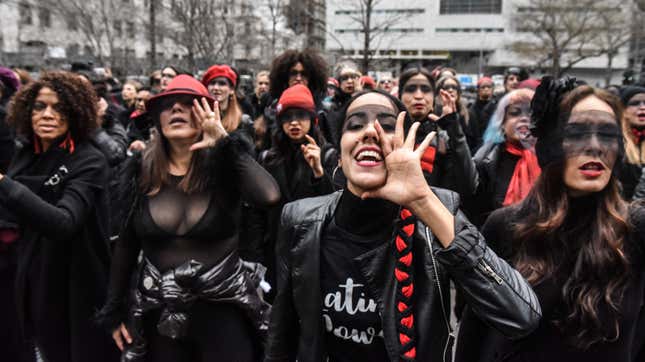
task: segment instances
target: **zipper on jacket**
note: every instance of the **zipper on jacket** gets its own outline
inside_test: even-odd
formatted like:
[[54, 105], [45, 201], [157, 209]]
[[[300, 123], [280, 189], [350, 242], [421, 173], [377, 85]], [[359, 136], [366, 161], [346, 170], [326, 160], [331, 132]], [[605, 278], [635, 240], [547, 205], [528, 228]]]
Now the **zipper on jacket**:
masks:
[[482, 259], [477, 265], [477, 266], [483, 273], [491, 278], [500, 285], [503, 284], [503, 279]]
[[429, 228], [425, 225], [425, 234], [430, 250], [430, 254], [435, 278], [434, 278], [438, 289], [440, 300], [440, 304], [445, 324], [448, 332], [448, 336], [443, 352], [443, 362], [451, 361], [452, 354], [452, 350], [448, 352], [448, 350], [452, 343], [452, 341], [456, 339], [456, 337], [450, 325], [449, 319], [449, 315], [447, 315], [444, 304], [443, 292], [440, 284], [438, 271], [436, 266], [436, 262], [433, 251], [432, 244], [432, 238], [430, 237]]

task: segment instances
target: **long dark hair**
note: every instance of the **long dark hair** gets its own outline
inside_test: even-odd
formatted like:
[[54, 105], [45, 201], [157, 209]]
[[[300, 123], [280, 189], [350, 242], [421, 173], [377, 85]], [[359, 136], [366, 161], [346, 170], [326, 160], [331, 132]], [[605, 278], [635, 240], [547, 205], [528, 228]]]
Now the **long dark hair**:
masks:
[[[630, 275], [629, 263], [623, 252], [625, 239], [631, 228], [629, 223], [627, 206], [620, 196], [617, 176], [613, 173], [607, 186], [601, 191], [589, 196], [593, 206], [576, 210], [575, 216], [571, 212], [571, 200], [563, 181], [564, 161], [559, 161], [547, 165], [524, 201], [516, 207], [520, 220], [513, 224], [514, 239], [517, 243], [517, 252], [514, 258], [514, 264], [518, 271], [533, 285], [550, 278], [556, 278], [562, 287], [560, 292], [565, 304], [565, 313], [555, 322], [568, 336], [572, 345], [584, 349], [595, 343], [614, 340], [619, 337], [619, 309]], [[574, 105], [588, 96], [596, 96], [610, 105], [619, 121], [622, 114], [622, 108], [617, 98], [604, 91], [587, 86], [580, 86], [565, 97], [560, 107], [563, 112], [570, 112]], [[573, 271], [568, 275], [562, 275], [559, 268], [573, 262]], [[611, 322], [607, 325], [603, 325], [606, 316]]]

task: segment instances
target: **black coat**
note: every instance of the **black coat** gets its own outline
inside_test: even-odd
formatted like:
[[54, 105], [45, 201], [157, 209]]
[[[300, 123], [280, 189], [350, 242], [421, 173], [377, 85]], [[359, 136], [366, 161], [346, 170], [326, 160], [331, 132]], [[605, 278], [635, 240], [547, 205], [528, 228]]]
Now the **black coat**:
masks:
[[109, 336], [103, 333], [93, 322], [93, 315], [104, 299], [106, 291], [109, 265], [107, 200], [106, 190], [108, 166], [101, 152], [88, 143], [77, 144], [75, 151], [71, 154], [65, 149], [53, 146], [41, 155], [35, 155], [31, 144], [27, 143], [18, 150], [7, 175], [0, 182], [0, 204], [8, 209], [18, 225], [20, 231], [16, 285], [18, 316], [27, 337], [35, 340], [48, 361], [57, 362], [113, 361], [117, 351]]
[[319, 196], [331, 193], [334, 191], [331, 181], [330, 166], [334, 159], [337, 164], [337, 154], [330, 144], [325, 144], [321, 149], [322, 162], [325, 173], [320, 179], [315, 179], [310, 168], [302, 156], [298, 155], [295, 161], [299, 163], [298, 167], [290, 174], [285, 161], [277, 163], [269, 163], [265, 160], [260, 159], [260, 163], [271, 175], [276, 181], [280, 189], [281, 199], [278, 204], [268, 209], [252, 208], [249, 213], [249, 226], [247, 242], [243, 251], [248, 260], [259, 262], [267, 266], [267, 281], [275, 288], [275, 246], [282, 209], [286, 203], [305, 198]]
[[[438, 197], [455, 216], [455, 239], [448, 248], [443, 248], [434, 240], [434, 236], [422, 222], [418, 221], [414, 238], [415, 270], [415, 318], [417, 361], [449, 361], [451, 339], [449, 321], [449, 278], [464, 290], [468, 302], [481, 318], [507, 336], [519, 338], [531, 332], [538, 324], [541, 311], [535, 295], [521, 276], [487, 247], [484, 239], [458, 209], [459, 201], [457, 194], [445, 190], [433, 189]], [[324, 361], [326, 356], [320, 280], [320, 260], [322, 233], [335, 212], [342, 192], [303, 200], [285, 205], [282, 213], [280, 234], [278, 240], [278, 293], [273, 305], [268, 341], [266, 361]], [[399, 345], [395, 314], [395, 295], [399, 288], [394, 277], [395, 257], [393, 242], [385, 244], [355, 259], [368, 284], [369, 290], [374, 291], [383, 329], [385, 346], [390, 360], [399, 361]]]

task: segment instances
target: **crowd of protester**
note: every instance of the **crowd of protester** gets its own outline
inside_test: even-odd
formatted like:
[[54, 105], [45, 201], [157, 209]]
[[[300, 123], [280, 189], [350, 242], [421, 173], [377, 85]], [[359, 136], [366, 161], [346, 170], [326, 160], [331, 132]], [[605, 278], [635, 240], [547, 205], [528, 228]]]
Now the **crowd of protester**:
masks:
[[314, 50], [288, 50], [274, 59], [269, 69], [256, 72], [253, 93], [243, 94], [240, 72], [229, 64], [215, 64], [197, 75], [170, 64], [150, 74], [146, 82], [116, 79], [78, 63], [68, 71], [48, 69], [33, 79], [23, 70], [0, 67], [0, 307], [2, 359], [19, 362], [156, 361], [645, 361], [645, 87], [633, 85], [600, 89], [573, 78], [530, 78], [525, 69], [508, 68], [501, 90], [489, 75], [478, 78], [474, 97], [467, 96], [454, 68], [407, 64], [397, 73], [372, 78], [350, 60], [330, 65]]

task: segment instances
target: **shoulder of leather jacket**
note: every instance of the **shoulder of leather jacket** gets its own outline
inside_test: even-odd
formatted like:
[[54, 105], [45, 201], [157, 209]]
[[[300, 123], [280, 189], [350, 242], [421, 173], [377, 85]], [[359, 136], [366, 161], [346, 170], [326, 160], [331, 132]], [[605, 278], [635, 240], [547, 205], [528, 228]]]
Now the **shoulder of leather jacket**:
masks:
[[283, 225], [296, 225], [319, 221], [324, 221], [328, 215], [332, 214], [342, 193], [342, 190], [330, 194], [311, 198], [303, 199], [288, 203], [284, 207], [282, 213], [282, 221]]

